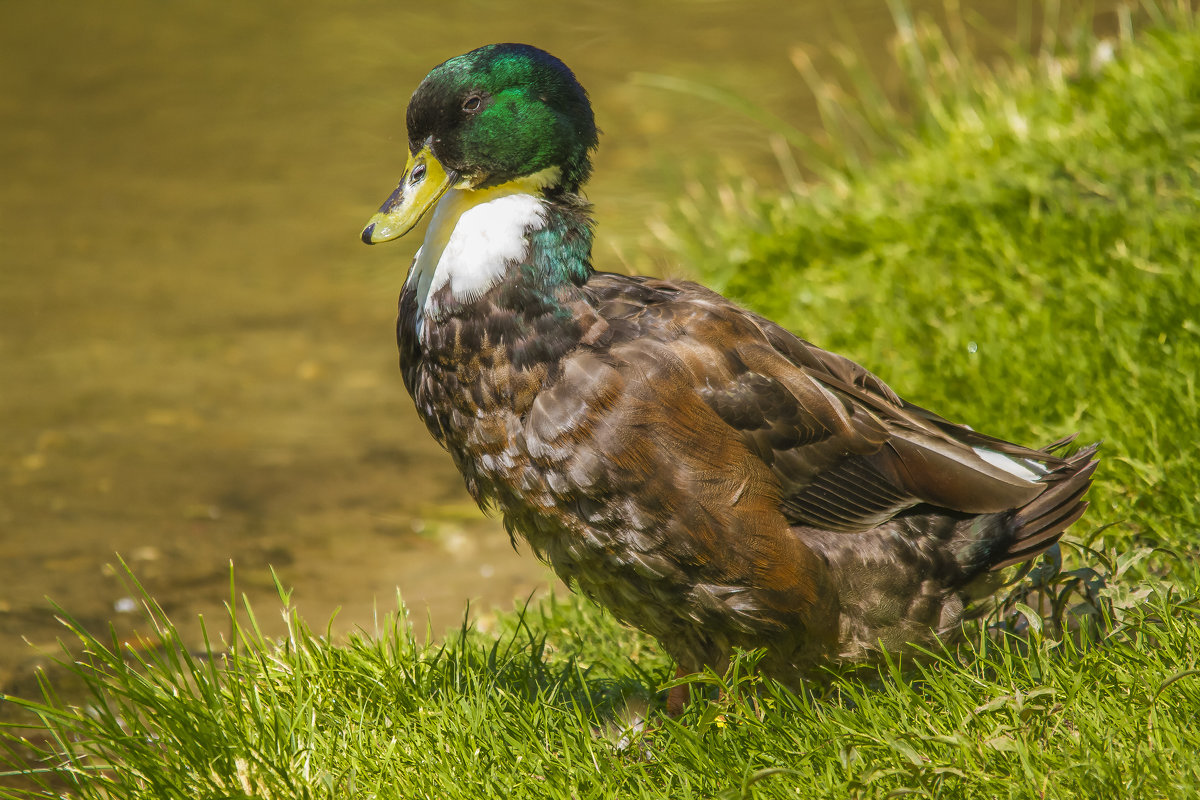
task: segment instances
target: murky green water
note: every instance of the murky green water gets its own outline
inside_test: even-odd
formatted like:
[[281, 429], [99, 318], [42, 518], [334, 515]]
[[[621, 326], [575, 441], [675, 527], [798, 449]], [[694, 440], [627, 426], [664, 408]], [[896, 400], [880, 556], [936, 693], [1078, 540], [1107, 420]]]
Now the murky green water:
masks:
[[[469, 598], [478, 610], [509, 603], [549, 583], [549, 573], [527, 553], [513, 554], [499, 525], [475, 512], [453, 468], [416, 419], [395, 369], [393, 306], [418, 237], [369, 250], [357, 240], [362, 224], [393, 187], [404, 161], [403, 108], [412, 89], [434, 63], [489, 41], [528, 41], [566, 59], [590, 91], [604, 135], [590, 194], [599, 223], [597, 261], [601, 268], [676, 271], [646, 233], [645, 220], [668, 202], [685, 175], [711, 176], [742, 170], [769, 184], [776, 172], [765, 130], [726, 110], [638, 83], [637, 71], [687, 78], [736, 91], [802, 129], [814, 126], [812, 103], [788, 56], [791, 47], [857, 39], [864, 51], [879, 55], [893, 27], [883, 2], [736, 2], [732, 0], [560, 2], [319, 3], [272, 0], [238, 4], [137, 0], [92, 3], [46, 0], [0, 6], [0, 688], [22, 690], [37, 653], [60, 635], [47, 595], [92, 627], [133, 625], [127, 592], [113, 566], [119, 552], [166, 610], [186, 626], [199, 612], [219, 619], [233, 562], [239, 588], [273, 619], [272, 566], [317, 626], [342, 606], [335, 630], [371, 625], [374, 604], [392, 609], [397, 586], [419, 615], [428, 607], [437, 631], [458, 621]], [[990, 2], [992, 24], [1001, 32], [1015, 24], [1008, 2]]]

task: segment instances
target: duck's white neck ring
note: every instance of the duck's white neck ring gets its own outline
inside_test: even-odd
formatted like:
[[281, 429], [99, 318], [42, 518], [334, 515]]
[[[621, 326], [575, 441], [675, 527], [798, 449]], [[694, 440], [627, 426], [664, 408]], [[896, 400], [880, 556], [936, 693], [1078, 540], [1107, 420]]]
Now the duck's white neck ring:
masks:
[[417, 326], [420, 332], [426, 316], [438, 313], [436, 305], [448, 297], [440, 291], [449, 286], [448, 299], [456, 304], [467, 303], [477, 299], [502, 279], [512, 265], [522, 263], [528, 255], [528, 234], [545, 227], [547, 203], [541, 196], [523, 191], [503, 191], [506, 186], [484, 191], [449, 190], [435, 208], [423, 243], [416, 256], [406, 284], [414, 290], [418, 307]]

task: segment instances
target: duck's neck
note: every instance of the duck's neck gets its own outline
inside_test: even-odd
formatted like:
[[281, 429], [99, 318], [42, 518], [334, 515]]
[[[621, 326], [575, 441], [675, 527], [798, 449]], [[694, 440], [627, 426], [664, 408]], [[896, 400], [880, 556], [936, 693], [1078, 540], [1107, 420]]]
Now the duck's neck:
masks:
[[592, 236], [586, 205], [576, 195], [564, 193], [500, 192], [471, 204], [462, 196], [445, 196], [439, 205], [400, 298], [397, 333], [402, 373], [406, 386], [434, 436], [453, 450], [463, 442], [465, 420], [483, 419], [500, 407], [522, 414], [542, 384], [554, 378], [564, 355], [603, 327], [603, 322], [589, 305], [583, 287], [591, 273], [590, 256]]
[[562, 284], [581, 284], [590, 272], [591, 231], [585, 208], [574, 196], [545, 190], [536, 177], [483, 190], [449, 190], [435, 208], [424, 240], [406, 283], [406, 291], [414, 292], [417, 312], [414, 322], [419, 332], [429, 319], [437, 320], [477, 301], [500, 283], [519, 283], [538, 293]]

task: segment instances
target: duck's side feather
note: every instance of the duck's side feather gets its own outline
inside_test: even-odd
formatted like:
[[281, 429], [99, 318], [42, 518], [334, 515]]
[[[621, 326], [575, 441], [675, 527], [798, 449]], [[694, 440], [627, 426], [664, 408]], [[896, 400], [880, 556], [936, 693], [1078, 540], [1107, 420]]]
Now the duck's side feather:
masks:
[[1018, 507], [1038, 496], [1045, 486], [981, 457], [976, 448], [1053, 467], [1063, 463], [1058, 456], [982, 435], [901, 400], [881, 379], [846, 358], [824, 351], [700, 285], [596, 274], [585, 287], [621, 347], [652, 346], [675, 357], [687, 370], [682, 377], [755, 457], [769, 467], [778, 483], [783, 511], [790, 522], [846, 532], [869, 530], [902, 510], [923, 503], [957, 512], [990, 513]]

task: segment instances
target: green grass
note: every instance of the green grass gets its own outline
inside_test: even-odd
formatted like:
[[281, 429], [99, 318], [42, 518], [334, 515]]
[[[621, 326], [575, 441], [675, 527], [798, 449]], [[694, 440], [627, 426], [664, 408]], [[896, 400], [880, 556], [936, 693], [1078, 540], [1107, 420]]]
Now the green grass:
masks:
[[[900, 61], [911, 78], [905, 104], [889, 105], [850, 56], [839, 76], [818, 76], [796, 59], [821, 100], [831, 143], [812, 145], [802, 164], [811, 175], [784, 197], [743, 196], [719, 218], [703, 212], [680, 243], [707, 280], [812, 340], [871, 366], [906, 398], [993, 434], [1045, 443], [1073, 430], [1105, 442], [1090, 512], [1069, 536], [1061, 575], [1040, 566], [1033, 574], [1058, 610], [1043, 621], [1024, 583], [960, 645], [911, 670], [832, 675], [799, 697], [754, 676], [754, 653], [740, 655], [728, 675], [696, 677], [700, 696], [676, 722], [655, 710], [672, 669], [656, 644], [572, 596], [501, 616], [495, 632], [465, 629], [438, 645], [418, 645], [403, 617], [341, 644], [313, 634], [293, 615], [284, 641], [266, 641], [243, 605], [206, 652], [190, 654], [167, 619], [148, 601], [156, 635], [144, 644], [101, 641], [72, 624], [74, 665], [89, 695], [67, 702], [47, 682], [45, 703], [14, 700], [34, 728], [9, 728], [0, 735], [35, 770], [1, 796], [108, 798], [487, 797], [1093, 797], [1188, 798], [1200, 795], [1200, 569], [1197, 564], [1200, 417], [1195, 386], [1200, 360], [1200, 31], [1189, 14], [1146, 5], [1149, 26], [1134, 36], [1126, 18], [1112, 60], [1096, 59], [1098, 39], [1081, 33], [992, 69], [975, 64], [951, 27], [950, 41], [897, 11]], [[648, 705], [648, 728], [621, 729]]]
[[1194, 668], [1199, 606], [1161, 585], [1147, 603], [1117, 610], [1117, 626], [1086, 647], [1033, 634], [1029, 639], [977, 632], [966, 644], [913, 671], [886, 669], [871, 678], [838, 674], [801, 697], [758, 679], [752, 671], [754, 653], [741, 656], [728, 675], [696, 678], [700, 699], [677, 722], [656, 717], [648, 730], [622, 730], [622, 724], [670, 674], [670, 666], [650, 641], [617, 625], [611, 617], [577, 600], [555, 601], [503, 617], [500, 630], [488, 636], [466, 629], [443, 645], [419, 646], [401, 619], [335, 647], [290, 615], [289, 634], [281, 643], [263, 639], [248, 608], [230, 620], [227, 651], [190, 654], [160, 610], [148, 601], [157, 634], [143, 643], [102, 642], [71, 625], [87, 655], [75, 666], [92, 695], [75, 707], [58, 702], [49, 686], [47, 704], [22, 703], [54, 733], [44, 779], [59, 791], [87, 798], [530, 797], [800, 797], [916, 795], [994, 797], [1191, 797], [1200, 781], [1195, 720], [1200, 688]]

